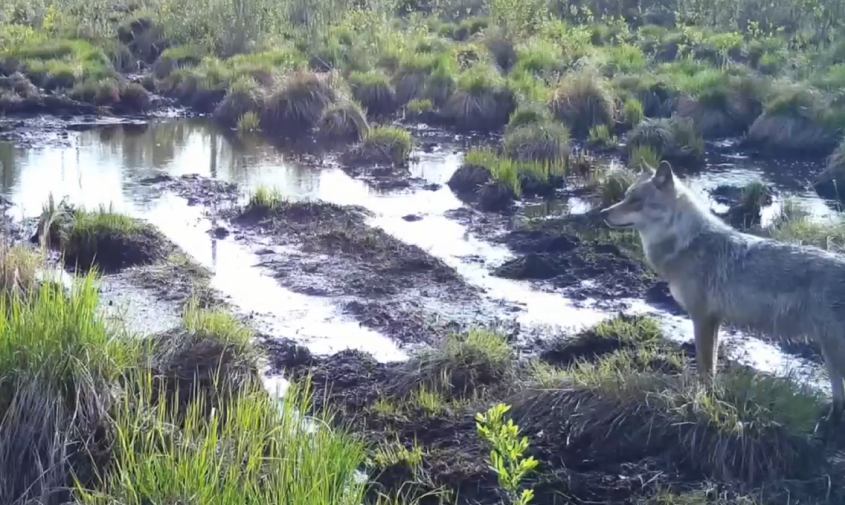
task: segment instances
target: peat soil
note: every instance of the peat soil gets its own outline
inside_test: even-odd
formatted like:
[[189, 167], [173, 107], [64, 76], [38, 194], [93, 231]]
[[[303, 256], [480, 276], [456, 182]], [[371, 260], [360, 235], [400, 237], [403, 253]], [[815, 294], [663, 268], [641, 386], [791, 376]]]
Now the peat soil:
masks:
[[632, 299], [641, 299], [657, 308], [679, 315], [683, 311], [670, 295], [667, 284], [655, 276], [644, 263], [639, 252], [638, 238], [631, 232], [622, 232], [608, 228], [596, 211], [550, 218], [523, 219], [518, 216], [511, 218], [483, 213], [467, 207], [451, 213], [451, 217], [467, 225], [474, 234], [492, 242], [506, 245], [515, 257], [491, 268], [491, 274], [503, 278], [532, 281], [539, 289], [557, 290], [572, 300], [595, 301], [600, 308], [616, 309]]
[[236, 238], [257, 247], [255, 252], [263, 259], [259, 265], [270, 272], [283, 287], [298, 293], [335, 299], [347, 314], [352, 316], [365, 326], [380, 331], [403, 344], [434, 343], [450, 332], [457, 331], [470, 324], [496, 324], [489, 307], [477, 288], [468, 285], [455, 270], [418, 247], [404, 243], [380, 229], [366, 224], [370, 213], [361, 207], [304, 201], [285, 203], [274, 209], [234, 207], [222, 213], [228, 218]]
[[[714, 487], [702, 473], [672, 455], [677, 448], [641, 440], [624, 441], [625, 420], [620, 418], [620, 432], [602, 438], [595, 430], [573, 431], [566, 422], [570, 415], [577, 415], [577, 402], [559, 406], [542, 399], [551, 390], [528, 382], [528, 361], [514, 361], [518, 379], [488, 383], [482, 394], [470, 397], [448, 398], [439, 410], [426, 409], [410, 400], [403, 385], [420, 380], [421, 368], [414, 360], [404, 363], [380, 363], [365, 352], [350, 350], [319, 358], [292, 341], [273, 341], [272, 368], [296, 382], [308, 380], [314, 389], [315, 413], [326, 407], [335, 413], [334, 422], [362, 438], [375, 459], [380, 451], [400, 446], [408, 450], [421, 449], [423, 456], [419, 467], [398, 460], [372, 468], [373, 493], [394, 494], [400, 492], [412, 496], [429, 495], [419, 503], [440, 503], [438, 497], [448, 496], [445, 503], [485, 505], [507, 502], [489, 465], [490, 448], [478, 435], [475, 415], [500, 402], [514, 406], [510, 414], [532, 444], [526, 454], [540, 460], [539, 470], [525, 479], [524, 484], [534, 488], [536, 504], [662, 504], [657, 495], [705, 490], [707, 498], [731, 499], [736, 495], [732, 484], [725, 482]], [[582, 359], [592, 360], [620, 349], [618, 344], [586, 339], [584, 344], [539, 353], [539, 361], [564, 368]], [[666, 352], [680, 352], [686, 357], [688, 370], [695, 358], [692, 346], [665, 342]], [[658, 360], [648, 370], [669, 375], [684, 373], [676, 365]], [[723, 367], [740, 365], [728, 364], [721, 358]]]

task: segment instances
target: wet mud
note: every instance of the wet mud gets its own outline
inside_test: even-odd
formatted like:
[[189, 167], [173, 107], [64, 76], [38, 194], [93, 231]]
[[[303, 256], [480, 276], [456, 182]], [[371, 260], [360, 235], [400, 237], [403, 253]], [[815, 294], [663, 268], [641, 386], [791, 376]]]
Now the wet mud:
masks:
[[286, 288], [298, 293], [336, 298], [346, 312], [368, 327], [379, 330], [402, 342], [431, 342], [439, 340], [450, 326], [442, 321], [465, 321], [484, 316], [480, 293], [465, 282], [455, 270], [418, 247], [404, 243], [383, 230], [366, 224], [370, 213], [361, 207], [342, 206], [321, 202], [289, 202], [274, 209], [236, 208], [227, 212], [236, 237], [249, 243], [261, 244], [259, 267], [265, 268]]

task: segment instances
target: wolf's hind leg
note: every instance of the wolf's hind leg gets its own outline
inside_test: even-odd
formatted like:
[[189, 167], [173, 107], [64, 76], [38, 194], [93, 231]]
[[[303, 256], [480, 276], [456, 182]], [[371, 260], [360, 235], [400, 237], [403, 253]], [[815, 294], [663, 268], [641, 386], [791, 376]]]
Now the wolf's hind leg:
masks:
[[822, 352], [831, 384], [831, 390], [833, 402], [833, 406], [831, 410], [831, 420], [838, 421], [842, 414], [845, 407], [845, 383], [843, 383], [843, 374], [845, 374], [845, 349], [838, 345], [826, 345], [822, 344]]

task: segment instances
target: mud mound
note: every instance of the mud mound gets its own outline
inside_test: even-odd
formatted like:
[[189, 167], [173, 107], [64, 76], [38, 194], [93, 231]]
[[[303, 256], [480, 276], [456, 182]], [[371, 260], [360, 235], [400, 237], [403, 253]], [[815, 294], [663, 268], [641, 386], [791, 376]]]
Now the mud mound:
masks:
[[323, 202], [280, 202], [262, 205], [254, 204], [236, 212], [232, 223], [240, 228], [239, 235], [248, 240], [260, 235], [265, 246], [268, 238], [274, 247], [262, 255], [262, 267], [268, 268], [284, 287], [300, 293], [337, 298], [350, 314], [369, 327], [384, 331], [402, 342], [433, 342], [441, 338], [447, 329], [445, 324], [437, 322], [475, 318], [484, 312], [478, 306], [481, 302], [476, 289], [468, 285], [453, 268], [418, 247], [401, 241], [379, 228], [372, 227], [365, 222], [370, 213], [359, 207], [340, 206]]
[[261, 382], [257, 366], [257, 356], [253, 350], [236, 342], [200, 331], [191, 331], [179, 328], [149, 338], [150, 349], [149, 362], [151, 375], [156, 380], [153, 401], [164, 400], [182, 410], [201, 397], [208, 412], [227, 403], [227, 399]]
[[175, 247], [163, 234], [151, 225], [140, 220], [106, 210], [92, 211], [77, 209], [61, 203], [42, 217], [38, 224], [36, 233], [30, 240], [37, 243], [45, 238], [42, 230], [49, 225], [49, 231], [46, 237], [50, 247], [57, 248], [64, 254], [65, 264], [84, 270], [95, 267], [105, 272], [113, 272], [133, 266], [153, 264], [165, 258]]
[[[631, 259], [616, 244], [589, 241], [581, 242], [576, 236], [569, 236], [558, 243], [567, 245], [578, 244], [577, 246], [564, 252], [533, 252], [506, 262], [493, 270], [493, 275], [510, 279], [546, 280], [555, 287], [571, 289], [573, 297], [607, 299], [641, 297], [657, 282], [641, 264]], [[538, 241], [539, 245], [554, 244], [554, 238], [548, 237], [543, 241]], [[584, 281], [591, 281], [592, 286], [583, 285]]]

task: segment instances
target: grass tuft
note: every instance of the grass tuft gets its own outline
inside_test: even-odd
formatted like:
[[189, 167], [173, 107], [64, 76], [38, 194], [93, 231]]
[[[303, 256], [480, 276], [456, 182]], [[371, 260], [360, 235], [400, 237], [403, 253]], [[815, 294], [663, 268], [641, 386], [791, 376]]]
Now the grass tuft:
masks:
[[615, 109], [614, 97], [609, 90], [607, 84], [601, 77], [585, 72], [573, 74], [563, 79], [554, 93], [550, 106], [553, 112], [557, 118], [572, 129], [573, 133], [579, 136], [586, 136], [591, 128], [598, 125], [614, 125]]

